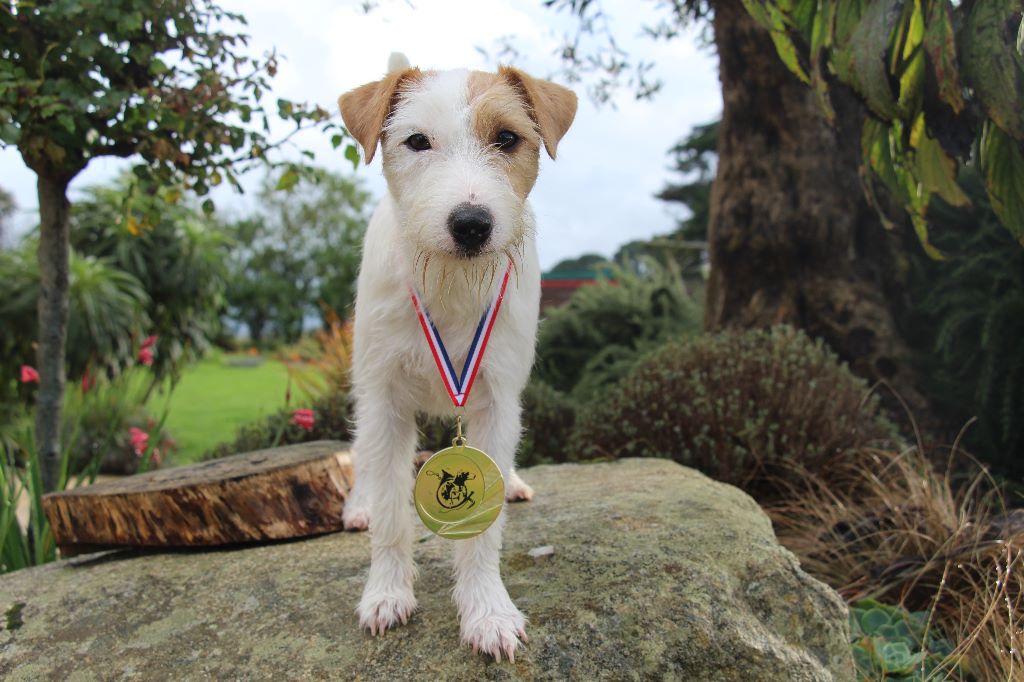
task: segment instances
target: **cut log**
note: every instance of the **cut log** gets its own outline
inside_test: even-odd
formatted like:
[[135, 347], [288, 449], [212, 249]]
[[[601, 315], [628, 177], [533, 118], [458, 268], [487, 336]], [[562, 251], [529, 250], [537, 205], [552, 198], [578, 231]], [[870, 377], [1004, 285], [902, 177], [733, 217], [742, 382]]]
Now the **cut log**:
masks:
[[64, 556], [113, 547], [172, 547], [207, 546], [291, 538], [342, 530], [342, 508], [354, 480], [348, 444], [336, 441], [319, 441], [247, 453], [184, 467], [164, 469], [44, 496], [43, 507]]

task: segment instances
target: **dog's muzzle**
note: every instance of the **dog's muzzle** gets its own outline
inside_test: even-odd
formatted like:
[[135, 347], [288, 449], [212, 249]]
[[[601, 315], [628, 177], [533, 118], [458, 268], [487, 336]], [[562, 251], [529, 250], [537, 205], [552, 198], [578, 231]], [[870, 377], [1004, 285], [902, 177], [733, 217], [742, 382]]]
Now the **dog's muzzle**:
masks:
[[474, 256], [479, 253], [490, 237], [492, 230], [493, 217], [490, 211], [484, 206], [462, 203], [453, 209], [448, 218], [448, 225], [453, 238], [464, 256]]

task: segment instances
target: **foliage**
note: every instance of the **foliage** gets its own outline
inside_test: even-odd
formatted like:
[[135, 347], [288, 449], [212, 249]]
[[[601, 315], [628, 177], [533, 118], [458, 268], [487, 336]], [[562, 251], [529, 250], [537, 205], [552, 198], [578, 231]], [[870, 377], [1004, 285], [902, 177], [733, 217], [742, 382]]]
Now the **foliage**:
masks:
[[663, 201], [681, 204], [689, 210], [690, 215], [678, 222], [677, 235], [684, 239], [705, 239], [709, 220], [711, 187], [715, 174], [720, 121], [716, 120], [707, 124], [695, 126], [687, 135], [668, 151], [673, 159], [673, 171], [684, 179], [667, 184], [656, 196]]
[[885, 605], [869, 598], [850, 605], [849, 618], [853, 653], [859, 680], [909, 680], [924, 682], [941, 674], [948, 679], [950, 674], [945, 659], [953, 652], [953, 645], [928, 630], [928, 612], [909, 612], [899, 607]]
[[[557, 51], [563, 63], [562, 78], [571, 83], [581, 82], [585, 76], [591, 77], [587, 90], [592, 100], [601, 103], [609, 102], [613, 95], [623, 84], [635, 93], [636, 99], [650, 99], [661, 89], [662, 82], [652, 74], [655, 64], [633, 58], [616, 41], [613, 27], [616, 19], [605, 12], [600, 0], [543, 0], [544, 5], [559, 11], [564, 10], [578, 16], [580, 21], [576, 31], [565, 36]], [[709, 16], [712, 3], [708, 0], [674, 0], [660, 4], [669, 16], [653, 25], [643, 27], [643, 34], [655, 40], [669, 40], [679, 35], [681, 27], [693, 20]], [[506, 45], [503, 56], [515, 56], [517, 51], [513, 45]]]
[[581, 458], [637, 456], [668, 457], [720, 480], [739, 485], [756, 496], [769, 497], [776, 492], [766, 478], [790, 462], [815, 472], [831, 466], [853, 449], [891, 436], [891, 429], [879, 416], [878, 404], [862, 380], [853, 376], [822, 343], [786, 326], [768, 330], [725, 333], [670, 343], [637, 364], [633, 372], [580, 412], [569, 449]]
[[224, 11], [210, 0], [177, 0], [155, 4], [142, 0], [66, 0], [54, 3], [3, 2], [0, 11], [0, 143], [17, 146], [29, 167], [43, 175], [71, 178], [92, 159], [100, 156], [143, 157], [134, 173], [154, 187], [175, 185], [185, 175], [190, 189], [201, 195], [225, 179], [237, 186], [236, 172], [263, 158], [268, 150], [278, 145], [267, 136], [275, 117], [298, 128], [311, 122], [336, 129], [341, 143], [341, 128], [329, 123], [328, 111], [281, 99], [268, 106], [264, 100], [279, 60], [274, 52], [258, 59], [243, 54], [249, 36], [231, 31], [245, 21], [241, 15]]
[[[37, 174], [40, 199], [39, 263], [43, 275], [40, 289], [38, 367], [41, 379], [37, 403], [36, 431], [44, 485], [52, 489], [57, 483], [61, 400], [63, 395], [67, 292], [67, 186], [92, 159], [105, 156], [139, 159], [132, 172], [149, 191], [181, 185], [201, 196], [225, 180], [240, 190], [236, 173], [267, 161], [269, 150], [282, 147], [291, 135], [309, 125], [337, 131], [331, 139], [336, 148], [346, 140], [343, 129], [331, 122], [328, 111], [277, 98], [276, 106], [268, 106], [264, 97], [278, 64], [274, 52], [259, 59], [243, 54], [249, 37], [234, 31], [244, 17], [223, 10], [211, 0], [172, 0], [155, 4], [144, 0], [63, 0], [43, 3], [3, 2], [0, 6], [0, 147], [17, 146], [26, 165]], [[293, 131], [284, 139], [271, 140], [271, 121], [277, 117]], [[297, 178], [302, 166], [290, 163], [285, 178]], [[354, 144], [346, 148], [348, 158], [359, 158]], [[210, 213], [215, 205], [207, 198], [202, 209]], [[177, 195], [169, 193], [162, 198], [173, 204]]]
[[334, 393], [324, 395], [314, 400], [309, 408], [313, 411], [314, 420], [312, 429], [304, 429], [292, 421], [294, 409], [289, 407], [261, 420], [241, 427], [232, 441], [222, 443], [209, 450], [200, 457], [200, 461], [220, 458], [240, 453], [263, 449], [281, 445], [294, 444], [320, 440], [351, 441], [351, 405], [347, 395]]
[[[155, 382], [168, 378], [176, 381], [186, 363], [197, 359], [210, 344], [210, 339], [217, 331], [219, 310], [222, 306], [225, 273], [223, 263], [228, 247], [227, 242], [198, 208], [182, 200], [170, 204], [159, 196], [143, 193], [126, 178], [116, 186], [87, 188], [84, 200], [76, 203], [72, 215], [71, 246], [78, 253], [104, 259], [139, 282], [149, 297], [144, 308], [147, 319], [146, 334], [157, 336], [152, 367]], [[104, 353], [102, 347], [82, 346], [94, 351], [94, 363], [102, 367], [116, 365], [117, 356]], [[80, 376], [81, 365], [68, 362], [71, 376]]]
[[351, 385], [351, 372], [353, 340], [353, 326], [351, 322], [343, 322], [329, 306], [323, 304], [326, 327], [316, 331], [312, 337], [303, 337], [303, 341], [313, 341], [282, 349], [277, 354], [288, 370], [290, 381], [297, 385], [307, 396], [316, 396], [333, 393], [347, 394]]
[[227, 295], [230, 317], [248, 325], [251, 339], [258, 342], [267, 334], [288, 342], [296, 341], [302, 333], [305, 318], [320, 311], [319, 302], [347, 317], [354, 299], [361, 244], [368, 220], [369, 194], [356, 179], [318, 170], [314, 181], [291, 184], [283, 193], [275, 190], [283, 184], [288, 174], [277, 177], [268, 176], [260, 193], [260, 211], [226, 227], [237, 243], [228, 261], [229, 277]]
[[779, 502], [767, 508], [781, 543], [797, 555], [803, 569], [832, 586], [851, 604], [866, 598], [900, 604], [912, 612], [928, 612], [927, 633], [939, 633], [956, 645], [946, 663], [969, 663], [970, 675], [979, 680], [1016, 680], [1024, 666], [1019, 615], [1024, 607], [1024, 528], [1018, 511], [1007, 511], [1002, 497], [983, 471], [959, 479], [950, 472], [964, 467], [951, 456], [945, 472], [937, 471], [918, 447], [902, 451], [862, 449], [822, 473], [791, 471], [778, 481], [784, 492]]
[[7, 222], [14, 213], [16, 209], [16, 205], [13, 196], [7, 191], [0, 187], [0, 248], [2, 248], [4, 240], [4, 236], [7, 226]]
[[957, 184], [957, 159], [967, 160], [974, 140], [980, 144], [980, 163], [994, 211], [1017, 240], [1024, 244], [1024, 109], [1024, 51], [1016, 44], [1023, 23], [1020, 0], [910, 0], [795, 0], [744, 0], [744, 5], [757, 21], [770, 30], [781, 60], [798, 77], [813, 88], [828, 120], [836, 118], [829, 99], [829, 79], [833, 75], [856, 91], [873, 115], [865, 120], [862, 135], [863, 165], [872, 175], [864, 184], [869, 199], [874, 200], [873, 184], [881, 184], [908, 210], [923, 247], [935, 258], [941, 254], [929, 241], [927, 218], [934, 195], [957, 207], [969, 202]]
[[935, 245], [949, 255], [949, 262], [937, 263], [921, 256], [912, 257], [909, 297], [914, 314], [906, 320], [907, 336], [919, 351], [915, 354], [931, 400], [950, 424], [964, 424], [973, 416], [978, 421], [968, 428], [964, 441], [966, 447], [1002, 472], [1018, 478], [1024, 471], [1024, 396], [1024, 354], [1019, 345], [1024, 333], [1024, 250], [1017, 248], [988, 206], [981, 179], [970, 168], [961, 176], [961, 184], [973, 205], [959, 209], [938, 201], [931, 212]]
[[[94, 374], [104, 369], [115, 372], [133, 361], [136, 342], [150, 324], [145, 310], [150, 300], [136, 277], [117, 269], [110, 260], [71, 253], [69, 283], [70, 295], [67, 354], [68, 368], [72, 376], [80, 377], [90, 365]], [[10, 403], [17, 399], [29, 402], [32, 387], [18, 384], [16, 373], [22, 364], [35, 365], [36, 313], [40, 274], [34, 256], [34, 243], [28, 240], [19, 250], [0, 251], [0, 281], [4, 281], [5, 295], [0, 301], [0, 355], [6, 359], [0, 366], [0, 403]]]
[[569, 441], [576, 418], [576, 404], [572, 399], [541, 381], [535, 379], [529, 382], [522, 396], [522, 419], [523, 433], [516, 459], [517, 466], [526, 467], [538, 464], [563, 462], [572, 459], [569, 455]]
[[608, 259], [598, 254], [588, 253], [578, 257], [563, 259], [549, 270], [550, 273], [573, 272], [590, 272], [600, 269], [608, 263]]
[[[99, 473], [128, 475], [162, 463], [174, 448], [174, 441], [163, 425], [163, 420], [151, 414], [146, 407], [146, 391], [149, 377], [139, 373], [127, 373], [111, 381], [99, 379], [87, 391], [78, 386], [69, 387], [64, 402], [62, 442], [68, 443], [69, 472], [81, 472], [94, 466]], [[144, 467], [142, 457], [135, 449], [130, 438], [130, 430], [134, 427], [150, 435], [149, 462]]]
[[578, 289], [566, 305], [548, 311], [539, 331], [534, 377], [579, 401], [584, 401], [604, 390], [627, 372], [642, 355], [669, 339], [698, 333], [701, 325], [701, 313], [698, 305], [687, 295], [684, 285], [665, 268], [652, 261], [645, 261], [648, 271], [642, 274], [615, 267], [610, 271], [616, 283], [606, 282]]

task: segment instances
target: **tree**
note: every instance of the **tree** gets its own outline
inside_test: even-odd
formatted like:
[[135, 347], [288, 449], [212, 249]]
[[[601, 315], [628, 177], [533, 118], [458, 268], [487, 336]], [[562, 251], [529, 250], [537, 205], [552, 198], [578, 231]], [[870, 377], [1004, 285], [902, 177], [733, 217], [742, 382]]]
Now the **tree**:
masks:
[[0, 248], [3, 244], [4, 233], [7, 226], [7, 222], [16, 210], [16, 205], [13, 196], [8, 192], [0, 187]]
[[[297, 127], [313, 122], [329, 125], [327, 111], [278, 100], [272, 110], [262, 99], [276, 70], [276, 55], [258, 59], [243, 55], [248, 36], [230, 31], [244, 18], [222, 10], [211, 0], [36, 0], [4, 0], [0, 6], [0, 143], [17, 146], [27, 166], [37, 174], [40, 217], [37, 367], [41, 377], [36, 410], [36, 441], [45, 489], [53, 489], [57, 481], [60, 452], [60, 420], [68, 310], [69, 184], [94, 157], [107, 156], [139, 159], [133, 172], [150, 187], [181, 184], [201, 195], [224, 180], [238, 187], [236, 173], [263, 160], [272, 143], [267, 132], [273, 112]], [[340, 130], [334, 137], [335, 147], [343, 141]], [[213, 210], [212, 201], [205, 200], [204, 209]]]
[[325, 312], [322, 304], [346, 317], [354, 301], [361, 245], [368, 221], [369, 194], [355, 179], [319, 170], [309, 180], [292, 185], [289, 176], [268, 176], [260, 193], [258, 211], [225, 227], [235, 244], [227, 264], [229, 273], [226, 297], [230, 316], [248, 326], [252, 340], [259, 343], [267, 334], [288, 342], [298, 340], [307, 318]]
[[[733, 327], [765, 327], [785, 321], [825, 340], [860, 376], [889, 382], [919, 412], [927, 411], [912, 370], [903, 360], [908, 350], [895, 324], [898, 281], [899, 233], [888, 233], [862, 195], [859, 171], [859, 135], [864, 112], [850, 90], [834, 89], [835, 122], [831, 126], [821, 113], [814, 92], [789, 71], [778, 58], [770, 33], [752, 19], [741, 0], [683, 0], [664, 4], [666, 17], [648, 32], [656, 39], [674, 39], [686, 22], [710, 18], [719, 64], [724, 109], [718, 131], [718, 158], [709, 211], [708, 239], [711, 268], [706, 294], [705, 328], [712, 331]], [[595, 18], [604, 11], [596, 0], [557, 0], [549, 4], [569, 9], [581, 17], [581, 31], [602, 23]], [[618, 60], [617, 73], [647, 73], [639, 66], [631, 72], [629, 57], [609, 41], [597, 51], [611, 51]], [[579, 59], [585, 66], [602, 72], [604, 59]], [[637, 94], [650, 97], [658, 88], [649, 81]]]

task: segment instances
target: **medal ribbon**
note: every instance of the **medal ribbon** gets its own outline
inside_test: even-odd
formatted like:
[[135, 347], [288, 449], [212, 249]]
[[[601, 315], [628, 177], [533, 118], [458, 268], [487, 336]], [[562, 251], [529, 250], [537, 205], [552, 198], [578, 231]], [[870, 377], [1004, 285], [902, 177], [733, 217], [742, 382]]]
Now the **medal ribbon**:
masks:
[[423, 332], [447, 391], [455, 407], [461, 407], [465, 405], [479, 368], [495, 321], [501, 306], [512, 268], [511, 260], [501, 280], [500, 286], [495, 298], [488, 306], [481, 317], [468, 352], [461, 376], [456, 373], [439, 332], [431, 318], [419, 293], [414, 287], [410, 287], [411, 298]]

